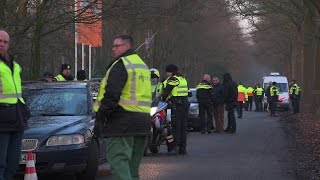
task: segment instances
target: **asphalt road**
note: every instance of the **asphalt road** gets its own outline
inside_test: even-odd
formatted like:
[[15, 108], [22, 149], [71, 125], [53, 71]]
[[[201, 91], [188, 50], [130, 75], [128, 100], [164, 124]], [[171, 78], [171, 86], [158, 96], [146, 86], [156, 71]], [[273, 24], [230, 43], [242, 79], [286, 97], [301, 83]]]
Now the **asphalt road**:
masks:
[[[188, 155], [184, 156], [174, 156], [166, 154], [166, 147], [162, 146], [160, 154], [151, 154], [144, 158], [143, 162], [140, 168], [141, 180], [194, 180], [196, 179], [207, 180], [291, 180], [296, 179], [293, 163], [289, 156], [286, 137], [278, 118], [271, 118], [266, 113], [248, 112], [244, 112], [244, 117], [241, 119], [237, 119], [237, 134], [210, 134], [202, 135], [197, 132], [188, 133]], [[100, 174], [97, 180], [111, 180], [113, 176], [109, 175], [110, 167], [106, 165], [101, 167]], [[73, 177], [61, 176], [52, 179], [73, 179]], [[47, 177], [39, 179], [51, 179]]]
[[[281, 125], [278, 118], [271, 118], [266, 113], [248, 112], [244, 112], [244, 117], [241, 119], [237, 119], [237, 134], [211, 134], [203, 135], [193, 132], [188, 135], [188, 155], [184, 156], [170, 156], [166, 154], [166, 148], [163, 146], [160, 153], [155, 155], [150, 155], [144, 158], [140, 171], [142, 180], [174, 180], [178, 179], [189, 180], [199, 179], [204, 180], [259, 180], [291, 180], [296, 179], [294, 169], [293, 163], [288, 154], [287, 141]], [[107, 180], [112, 179], [112, 176], [100, 176], [97, 180]]]

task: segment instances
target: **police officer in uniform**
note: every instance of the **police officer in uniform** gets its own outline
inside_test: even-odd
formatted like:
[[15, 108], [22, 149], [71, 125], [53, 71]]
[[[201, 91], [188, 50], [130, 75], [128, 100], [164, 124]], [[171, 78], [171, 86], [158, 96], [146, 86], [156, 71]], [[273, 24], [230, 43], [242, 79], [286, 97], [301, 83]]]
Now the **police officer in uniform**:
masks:
[[163, 88], [163, 85], [161, 81], [160, 80], [160, 73], [157, 69], [153, 68], [151, 68], [150, 71], [151, 75], [151, 79], [152, 95], [153, 98], [152, 99], [156, 98], [161, 97], [162, 92]]
[[292, 80], [290, 90], [290, 98], [292, 102], [293, 112], [294, 114], [299, 113], [299, 105], [301, 93], [301, 89], [297, 84], [295, 80]]
[[[167, 101], [170, 105], [172, 109], [172, 127], [174, 143], [177, 148], [179, 148], [179, 154], [184, 155], [188, 152], [186, 150], [187, 142], [187, 119], [188, 111], [190, 104], [188, 100], [188, 85], [187, 81], [182, 74], [178, 72], [178, 67], [173, 64], [169, 64], [166, 68], [168, 78], [163, 82], [164, 88], [162, 98], [163, 100]], [[176, 148], [172, 148], [172, 150], [176, 151]]]
[[256, 112], [263, 112], [263, 108], [262, 106], [264, 105], [262, 105], [264, 90], [260, 85], [261, 84], [257, 84], [256, 87], [256, 88], [253, 92], [255, 95], [256, 108]]
[[250, 86], [248, 86], [247, 91], [248, 97], [248, 101], [246, 101], [246, 105], [245, 107], [246, 111], [252, 111], [253, 101], [253, 94], [254, 88], [253, 88]]
[[210, 75], [206, 74], [203, 76], [203, 80], [196, 86], [196, 95], [199, 105], [199, 115], [201, 123], [201, 134], [206, 134], [206, 132], [209, 134], [211, 134], [211, 128], [213, 128], [212, 106], [213, 97], [213, 93], [212, 86], [210, 82], [211, 78]]
[[270, 103], [269, 101], [271, 116], [274, 116], [272, 117], [276, 116], [275, 114], [277, 102], [280, 100], [278, 100], [279, 94], [279, 90], [277, 86], [275, 85], [278, 83], [274, 82], [273, 82], [271, 87], [270, 88]]
[[114, 179], [122, 180], [135, 179], [139, 179], [139, 168], [144, 152], [146, 137], [150, 132], [150, 122], [151, 92], [151, 78], [149, 69], [142, 59], [137, 55], [133, 49], [133, 40], [131, 36], [125, 35], [115, 37], [112, 48], [114, 59], [110, 64], [107, 70], [106, 74], [101, 83], [96, 101], [94, 105], [94, 109], [97, 113], [96, 123], [94, 129], [94, 137], [107, 137], [107, 157], [112, 169], [112, 174]]
[[61, 69], [60, 74], [55, 77], [54, 79], [57, 81], [73, 81], [74, 79], [74, 78], [71, 74], [71, 66], [68, 64], [61, 64]]

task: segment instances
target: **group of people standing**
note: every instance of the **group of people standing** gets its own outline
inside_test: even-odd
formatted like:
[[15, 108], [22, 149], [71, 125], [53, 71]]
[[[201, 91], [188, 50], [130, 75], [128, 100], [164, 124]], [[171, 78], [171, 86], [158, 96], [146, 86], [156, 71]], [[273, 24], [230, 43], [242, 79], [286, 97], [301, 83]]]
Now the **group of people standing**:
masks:
[[[203, 76], [203, 80], [197, 85], [196, 90], [196, 95], [199, 105], [199, 115], [201, 123], [201, 134], [212, 133], [212, 132], [211, 129], [215, 129], [213, 133], [235, 133], [236, 131], [235, 110], [238, 106], [238, 94], [237, 83], [233, 81], [231, 75], [227, 72], [223, 77], [223, 82], [222, 84], [217, 76], [213, 76], [211, 80], [210, 75], [206, 74]], [[228, 124], [226, 129], [224, 129], [224, 113], [225, 109], [228, 113]], [[213, 120], [212, 115], [214, 118]]]
[[[52, 75], [54, 74], [50, 72], [44, 72], [41, 78], [40, 77], [40, 81], [45, 82], [63, 81], [74, 81], [75, 79], [71, 74], [71, 67], [69, 64], [65, 63], [63, 64], [61, 64], [60, 73], [56, 76]], [[79, 81], [87, 80], [86, 74], [85, 70], [80, 70], [78, 71], [77, 72], [77, 76], [76, 80], [81, 80]]]

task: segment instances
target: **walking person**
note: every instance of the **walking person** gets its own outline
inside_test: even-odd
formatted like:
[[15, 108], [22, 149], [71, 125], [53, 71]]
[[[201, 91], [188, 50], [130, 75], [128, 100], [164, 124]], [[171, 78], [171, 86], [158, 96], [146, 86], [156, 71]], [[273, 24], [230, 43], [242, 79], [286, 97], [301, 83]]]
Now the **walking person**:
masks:
[[238, 114], [238, 118], [242, 118], [243, 112], [243, 108], [244, 102], [248, 100], [248, 97], [246, 89], [242, 84], [243, 83], [239, 83], [238, 88], [237, 86], [238, 92], [238, 110], [237, 108]]
[[223, 133], [224, 123], [224, 90], [222, 85], [220, 82], [218, 77], [217, 76], [213, 76], [212, 80], [213, 84], [213, 101], [212, 99], [213, 105], [213, 114], [216, 128], [214, 132], [217, 133]]
[[199, 115], [201, 123], [201, 134], [206, 134], [206, 132], [209, 134], [211, 134], [211, 128], [213, 128], [212, 106], [212, 103], [213, 95], [211, 83], [210, 84], [211, 79], [210, 75], [206, 74], [203, 76], [203, 80], [196, 86], [196, 95], [199, 105]]
[[267, 111], [269, 112], [270, 110], [270, 103], [269, 103], [271, 100], [272, 99], [270, 94], [270, 90], [272, 86], [272, 83], [274, 83], [270, 81], [267, 88], [265, 92], [265, 96], [267, 97], [267, 102], [268, 104], [266, 110]]
[[290, 90], [289, 95], [290, 93], [290, 99], [292, 103], [293, 113], [295, 114], [299, 113], [299, 108], [300, 110], [299, 106], [301, 94], [301, 89], [297, 84], [295, 80], [292, 80], [290, 84], [291, 84]]
[[178, 67], [174, 64], [170, 64], [166, 66], [167, 78], [163, 83], [164, 89], [163, 88], [162, 100], [164, 100], [171, 104], [172, 114], [172, 118], [171, 120], [173, 136], [175, 147], [171, 149], [174, 153], [178, 150], [175, 148], [179, 148], [178, 152], [181, 156], [187, 154], [187, 120], [188, 112], [190, 104], [188, 100], [188, 83], [185, 77], [178, 71]]
[[137, 55], [133, 49], [133, 40], [131, 36], [127, 35], [119, 35], [114, 38], [112, 49], [114, 59], [110, 64], [107, 69], [106, 75], [101, 82], [98, 94], [97, 99], [94, 105], [94, 109], [97, 113], [96, 123], [94, 129], [95, 137], [107, 137], [107, 159], [110, 164], [113, 178], [119, 180], [128, 180], [139, 179], [139, 168], [144, 152], [146, 137], [150, 132], [150, 123], [151, 91], [151, 79], [149, 69], [142, 59]]
[[273, 118], [274, 117], [276, 116], [275, 111], [276, 113], [276, 107], [277, 103], [279, 100], [278, 101], [279, 93], [279, 89], [276, 85], [278, 84], [275, 82], [273, 82], [271, 87], [270, 88], [270, 97], [269, 102], [270, 114]]
[[23, 99], [22, 96], [21, 78], [20, 76], [22, 69], [12, 56], [8, 55], [9, 44], [10, 42], [10, 37], [8, 33], [4, 30], [0, 30], [0, 79], [1, 83], [0, 94], [1, 92], [0, 101], [0, 124], [1, 122], [0, 131], [0, 180], [8, 180], [12, 179], [16, 172], [21, 156], [22, 137], [23, 137], [24, 130], [27, 125], [27, 120], [30, 115]]
[[233, 81], [231, 76], [229, 73], [225, 73], [223, 77], [224, 95], [224, 101], [226, 105], [225, 106], [228, 113], [228, 123], [227, 127], [224, 131], [224, 132], [229, 133], [236, 133], [236, 126], [235, 113], [234, 111], [237, 106], [238, 101], [238, 97], [237, 83]]

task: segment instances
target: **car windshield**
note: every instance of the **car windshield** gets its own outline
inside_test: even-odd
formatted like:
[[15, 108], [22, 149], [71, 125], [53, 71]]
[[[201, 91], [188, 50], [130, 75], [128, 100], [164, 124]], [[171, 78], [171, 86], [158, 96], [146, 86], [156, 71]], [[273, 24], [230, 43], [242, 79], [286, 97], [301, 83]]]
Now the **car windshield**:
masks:
[[[277, 86], [280, 90], [280, 92], [288, 92], [288, 90], [287, 83], [277, 83]], [[268, 87], [268, 83], [265, 83], [264, 86], [265, 89], [269, 88]]]
[[196, 91], [192, 90], [191, 89], [192, 97], [189, 97], [188, 99], [190, 103], [197, 103], [198, 102], [196, 96]]
[[88, 114], [88, 106], [87, 93], [86, 89], [74, 88], [53, 88], [51, 89], [24, 89], [23, 98], [24, 96], [25, 101], [29, 108], [32, 116], [80, 116]]

